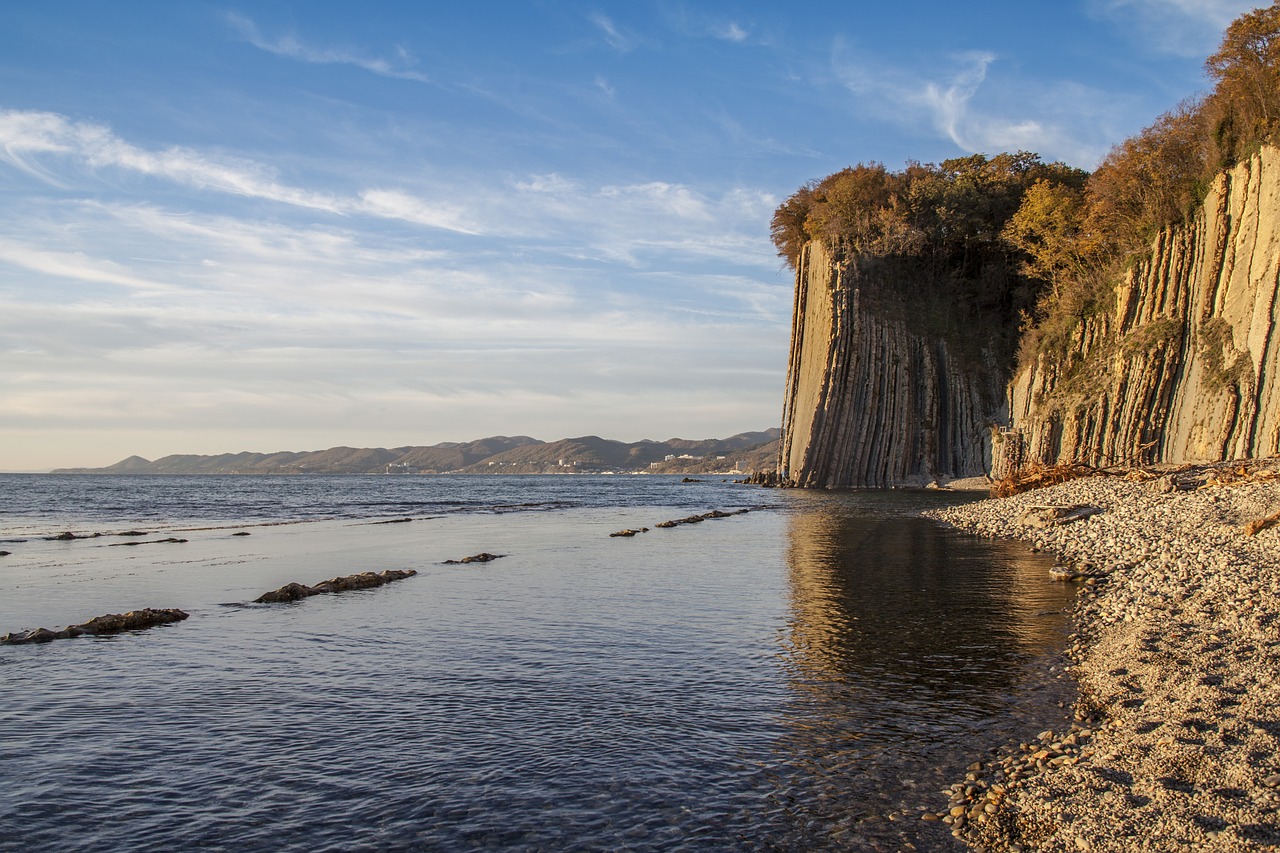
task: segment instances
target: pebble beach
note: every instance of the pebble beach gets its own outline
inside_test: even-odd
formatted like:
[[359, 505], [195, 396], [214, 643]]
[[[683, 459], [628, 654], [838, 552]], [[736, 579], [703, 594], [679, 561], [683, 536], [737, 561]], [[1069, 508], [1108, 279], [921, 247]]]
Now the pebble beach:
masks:
[[924, 819], [944, 821], [972, 849], [992, 851], [1231, 851], [1280, 849], [1280, 525], [1280, 459], [1267, 461], [1088, 477], [1016, 495], [925, 513], [935, 519], [982, 536], [1018, 539], [1060, 558], [1054, 574], [1079, 586], [1064, 666], [1078, 688], [1072, 723], [1062, 730], [1037, 733], [999, 754], [980, 756]]

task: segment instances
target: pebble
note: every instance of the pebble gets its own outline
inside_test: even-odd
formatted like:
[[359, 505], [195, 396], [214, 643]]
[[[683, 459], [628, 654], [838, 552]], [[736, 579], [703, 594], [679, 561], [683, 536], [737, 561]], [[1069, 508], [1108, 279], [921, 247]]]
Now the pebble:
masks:
[[[1273, 674], [1280, 671], [1280, 526], [1245, 535], [1246, 524], [1280, 510], [1280, 459], [1212, 466], [1165, 475], [1177, 488], [1161, 491], [1158, 478], [1141, 473], [1085, 478], [1017, 496], [931, 511], [925, 514], [979, 535], [1023, 540], [1033, 550], [1055, 553], [1059, 566], [1089, 573], [1079, 589], [1064, 671], [1080, 689], [1069, 727], [1062, 732], [1044, 731], [990, 759], [969, 765], [963, 781], [949, 786], [943, 819], [968, 846], [1003, 850], [1093, 850], [1091, 838], [1108, 840], [1100, 849], [1184, 850], [1210, 844], [1213, 850], [1271, 849], [1280, 843], [1280, 735], [1275, 723], [1280, 691]], [[1035, 526], [1019, 521], [1032, 509], [1096, 506], [1101, 511], [1063, 526]]]

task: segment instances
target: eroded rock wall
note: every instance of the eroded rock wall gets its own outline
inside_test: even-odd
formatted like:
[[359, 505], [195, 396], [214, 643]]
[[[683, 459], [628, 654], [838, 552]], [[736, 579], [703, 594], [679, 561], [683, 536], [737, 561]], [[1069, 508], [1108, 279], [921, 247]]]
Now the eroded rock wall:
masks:
[[779, 468], [780, 479], [786, 485], [814, 488], [884, 488], [900, 485], [926, 485], [930, 480], [983, 475], [990, 461], [990, 427], [1007, 375], [980, 358], [960, 358], [943, 338], [913, 329], [910, 296], [900, 297], [889, 311], [873, 274], [853, 274], [820, 243], [810, 243], [799, 260]]
[[1118, 287], [1113, 311], [1079, 321], [1065, 352], [1043, 354], [1014, 378], [1009, 388], [1009, 425], [994, 436], [993, 477], [1025, 463], [1078, 461], [1094, 465], [1202, 462], [1269, 456], [1280, 452], [1280, 343], [1277, 339], [1277, 287], [1280, 280], [1280, 149], [1266, 148], [1217, 179], [1190, 225], [1162, 231], [1153, 243], [1150, 257], [1130, 270]]

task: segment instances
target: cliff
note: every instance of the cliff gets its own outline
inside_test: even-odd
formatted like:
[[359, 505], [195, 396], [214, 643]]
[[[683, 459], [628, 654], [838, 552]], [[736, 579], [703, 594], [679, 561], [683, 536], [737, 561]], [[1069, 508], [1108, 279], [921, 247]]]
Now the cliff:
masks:
[[1280, 343], [1277, 339], [1277, 290], [1280, 279], [1280, 150], [1267, 146], [1215, 180], [1188, 224], [1162, 230], [1152, 243], [1150, 255], [1132, 267], [1117, 285], [1113, 307], [1078, 319], [1064, 347], [1042, 351], [1018, 372], [1008, 390], [1009, 424], [994, 436], [993, 476], [1000, 476], [1022, 464], [1076, 461], [1093, 464], [1206, 462], [1269, 456], [1280, 452]]
[[1008, 374], [984, 344], [1001, 337], [980, 318], [974, 318], [966, 333], [978, 346], [963, 347], [929, 329], [921, 296], [930, 289], [909, 284], [913, 275], [928, 275], [923, 266], [859, 266], [838, 261], [822, 241], [809, 241], [797, 261], [795, 300], [778, 475], [785, 486], [883, 488], [899, 485], [923, 485], [936, 479], [983, 475], [990, 461], [990, 426], [1000, 406]]

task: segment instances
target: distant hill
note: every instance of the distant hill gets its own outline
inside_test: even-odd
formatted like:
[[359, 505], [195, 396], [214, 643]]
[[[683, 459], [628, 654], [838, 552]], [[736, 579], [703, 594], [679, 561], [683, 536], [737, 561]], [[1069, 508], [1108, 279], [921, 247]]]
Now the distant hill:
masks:
[[742, 473], [775, 468], [780, 430], [776, 428], [757, 432], [745, 432], [723, 439], [644, 441], [629, 443], [589, 436], [545, 442], [526, 436], [496, 436], [463, 443], [445, 442], [430, 446], [412, 446], [389, 449], [339, 447], [315, 451], [260, 453], [244, 452], [213, 455], [175, 454], [151, 461], [135, 455], [105, 468], [59, 468], [52, 473], [133, 474], [293, 474], [448, 473], [521, 474], [544, 473]]

